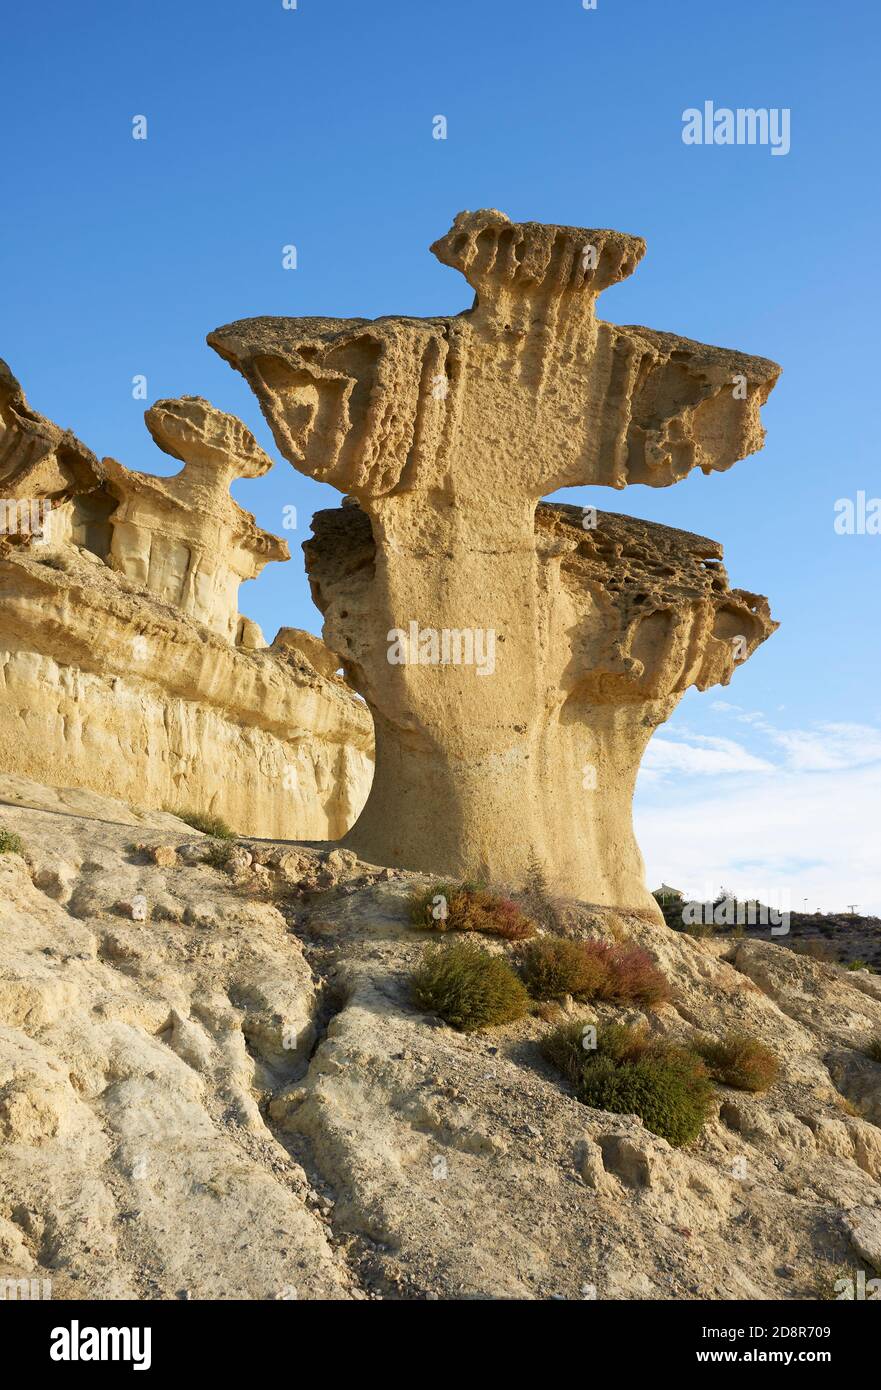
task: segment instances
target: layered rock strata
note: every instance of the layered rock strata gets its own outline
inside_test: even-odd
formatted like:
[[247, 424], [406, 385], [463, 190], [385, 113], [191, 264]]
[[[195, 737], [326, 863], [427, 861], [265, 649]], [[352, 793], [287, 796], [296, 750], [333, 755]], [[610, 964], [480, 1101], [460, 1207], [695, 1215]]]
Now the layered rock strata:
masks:
[[337, 838], [349, 827], [364, 802], [372, 775], [372, 730], [369, 712], [336, 674], [338, 659], [316, 638], [286, 629], [270, 648], [256, 625], [237, 611], [241, 580], [255, 577], [268, 560], [289, 558], [286, 543], [262, 530], [228, 495], [233, 479], [264, 475], [272, 463], [242, 423], [194, 396], [155, 404], [145, 418], [159, 446], [185, 463], [177, 477], [161, 478], [132, 472], [110, 458], [100, 461], [78, 440], [29, 408], [19, 385], [5, 364], [0, 372], [0, 499], [4, 506], [0, 539], [0, 770], [117, 795], [143, 807], [214, 812], [245, 833]]

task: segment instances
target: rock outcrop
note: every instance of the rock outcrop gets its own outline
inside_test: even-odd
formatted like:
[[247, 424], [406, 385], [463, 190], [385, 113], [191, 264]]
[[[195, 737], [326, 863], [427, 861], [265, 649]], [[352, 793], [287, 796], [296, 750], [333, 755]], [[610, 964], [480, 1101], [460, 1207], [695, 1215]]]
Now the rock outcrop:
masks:
[[[320, 512], [313, 519], [314, 538], [304, 545], [314, 599], [325, 617], [325, 637], [373, 712], [377, 744], [377, 768], [368, 804], [344, 843], [372, 862], [410, 866], [421, 864], [458, 876], [519, 883], [528, 851], [550, 866], [560, 890], [599, 904], [652, 907], [636, 890], [644, 870], [632, 828], [631, 805], [639, 765], [649, 739], [692, 684], [700, 689], [729, 682], [734, 667], [774, 630], [764, 598], [729, 587], [719, 544], [666, 527], [600, 511], [585, 530], [583, 509], [540, 503], [535, 514], [537, 591], [536, 704], [518, 727], [501, 729], [495, 746], [489, 743], [488, 716], [480, 718], [482, 694], [517, 655], [508, 651], [508, 630], [498, 630], [495, 649], [476, 650], [487, 669], [465, 670], [457, 687], [455, 666], [467, 658], [469, 633], [455, 632], [448, 652], [431, 650], [432, 634], [421, 627], [401, 635], [403, 664], [389, 664], [387, 596], [377, 572], [376, 547], [367, 515], [355, 506]], [[449, 704], [451, 684], [462, 691], [461, 701]]]
[[170, 807], [218, 814], [244, 833], [338, 838], [364, 805], [372, 773], [372, 726], [367, 708], [336, 674], [340, 662], [318, 638], [268, 646], [258, 626], [237, 611], [241, 580], [255, 577], [267, 561], [288, 559], [287, 544], [263, 530], [228, 495], [233, 479], [264, 475], [272, 463], [242, 423], [194, 396], [159, 402], [146, 413], [147, 424], [160, 448], [185, 462], [177, 477], [161, 478], [132, 472], [110, 458], [99, 462], [75, 437], [32, 411], [5, 363], [0, 382], [0, 770], [110, 793], [149, 808]]
[[[390, 865], [519, 881], [532, 852], [544, 860], [554, 882], [581, 899], [655, 911], [630, 828], [629, 795], [645, 740], [688, 684], [721, 681], [773, 629], [763, 600], [727, 589], [714, 544], [613, 518], [608, 538], [582, 539], [572, 518], [535, 522], [537, 501], [556, 488], [579, 484], [668, 486], [698, 468], [721, 471], [762, 445], [759, 412], [780, 371], [774, 363], [647, 329], [604, 324], [594, 311], [598, 292], [631, 274], [645, 250], [641, 239], [610, 231], [513, 223], [493, 210], [461, 214], [433, 250], [442, 261], [462, 271], [476, 292], [474, 308], [454, 318], [353, 320], [260, 318], [230, 324], [209, 335], [209, 342], [252, 385], [283, 455], [301, 470], [346, 492], [368, 519], [373, 544], [338, 562], [338, 581], [317, 580], [330, 616], [324, 635], [371, 706], [377, 735], [377, 769], [370, 798], [345, 843], [368, 858]], [[359, 595], [357, 614], [342, 595]]]
[[238, 589], [243, 580], [256, 578], [268, 561], [290, 559], [287, 543], [255, 526], [253, 517], [231, 500], [229, 488], [237, 478], [257, 478], [268, 472], [273, 463], [239, 420], [218, 410], [199, 397], [157, 401], [144, 415], [152, 436], [161, 449], [185, 462], [180, 474], [167, 479], [132, 472], [113, 460], [105, 460], [109, 489], [120, 501], [112, 516], [111, 560], [114, 567], [155, 595], [235, 642], [239, 624]]
[[44, 540], [49, 524], [55, 542], [69, 541], [96, 554], [106, 553], [110, 543], [109, 515], [115, 504], [105, 484], [105, 470], [97, 458], [76, 436], [31, 409], [19, 383], [6, 363], [0, 360], [0, 545], [4, 536], [27, 545], [34, 534]]
[[[351, 852], [305, 845], [240, 842], [223, 868], [211, 863], [210, 842], [170, 816], [138, 812], [96, 793], [60, 791], [0, 776], [0, 828], [19, 834], [25, 854], [0, 853], [0, 1279], [47, 1281], [53, 1298], [232, 1299], [816, 1299], [842, 1297], [834, 1282], [875, 1278], [881, 1205], [881, 1067], [864, 1049], [881, 1031], [881, 981], [799, 957], [775, 942], [692, 939], [633, 914], [569, 907], [569, 934], [640, 942], [668, 977], [672, 997], [645, 1021], [655, 1035], [681, 1043], [739, 1028], [762, 1040], [780, 1060], [780, 1078], [762, 1095], [718, 1087], [703, 1134], [686, 1148], [673, 1149], [635, 1118], [582, 1106], [543, 1059], [539, 1043], [552, 1026], [537, 1015], [488, 1033], [460, 1034], [414, 1008], [408, 982], [426, 936], [409, 925], [406, 895], [426, 880], [360, 863]], [[568, 1015], [635, 1022], [633, 1008], [566, 1006]]]

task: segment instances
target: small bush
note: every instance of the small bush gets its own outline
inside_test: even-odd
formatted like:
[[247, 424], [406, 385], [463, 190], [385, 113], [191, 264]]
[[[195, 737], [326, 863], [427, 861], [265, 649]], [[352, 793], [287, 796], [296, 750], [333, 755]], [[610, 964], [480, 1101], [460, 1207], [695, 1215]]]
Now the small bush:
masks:
[[[542, 1045], [544, 1055], [569, 1076], [578, 1076], [584, 1063], [602, 1055], [618, 1063], [635, 1062], [648, 1053], [668, 1050], [675, 1045], [651, 1037], [644, 1028], [611, 1022], [595, 1026], [579, 1021], [564, 1024], [546, 1037]], [[596, 1034], [596, 1048], [585, 1048], [584, 1036], [588, 1026], [592, 1027]], [[703, 1069], [703, 1063], [697, 1057], [698, 1066]]]
[[[444, 882], [437, 882], [422, 890], [413, 891], [408, 900], [409, 920], [414, 927], [447, 931], [449, 922], [449, 904], [464, 887]], [[446, 906], [446, 917], [436, 915]]]
[[652, 1007], [669, 997], [667, 981], [647, 952], [633, 946], [609, 944], [593, 940], [579, 941], [550, 937], [540, 937], [522, 949], [519, 959], [521, 973], [531, 994], [538, 1000], [557, 999], [568, 993], [579, 1000], [637, 1004]]
[[608, 963], [608, 983], [603, 998], [613, 1003], [634, 1003], [649, 1007], [653, 1007], [667, 999], [670, 993], [667, 980], [648, 953], [640, 948], [622, 945], [611, 948]]
[[542, 1043], [543, 1054], [575, 1087], [579, 1082], [585, 1065], [601, 1054], [617, 1062], [635, 1061], [644, 1055], [651, 1045], [645, 1031], [618, 1024], [610, 1023], [596, 1027], [596, 1048], [585, 1048], [585, 1034], [588, 1027], [595, 1027], [580, 1021], [565, 1023], [546, 1036]]
[[520, 973], [531, 996], [536, 1000], [547, 1001], [570, 995], [580, 999], [593, 999], [607, 982], [608, 969], [604, 954], [586, 948], [601, 944], [576, 941], [558, 937], [542, 936], [531, 941], [521, 949], [518, 959]]
[[636, 1062], [616, 1064], [609, 1058], [599, 1058], [585, 1069], [578, 1099], [591, 1107], [621, 1114], [637, 1114], [648, 1129], [678, 1148], [698, 1137], [707, 1116], [712, 1093], [709, 1080], [696, 1072], [685, 1055], [663, 1057], [648, 1055]]
[[881, 1033], [870, 1040], [865, 1050], [867, 1056], [875, 1062], [881, 1064]]
[[544, 1054], [568, 1078], [581, 1102], [594, 1108], [621, 1114], [638, 1114], [647, 1128], [677, 1147], [689, 1142], [699, 1134], [712, 1102], [712, 1086], [702, 1059], [690, 1049], [648, 1037], [643, 1031], [616, 1025], [598, 1026], [595, 1050], [584, 1049], [584, 1024], [566, 1024], [545, 1039]]
[[211, 866], [219, 869], [226, 868], [230, 861], [234, 847], [233, 840], [226, 838], [217, 838], [209, 845], [206, 855], [206, 860]]
[[548, 1061], [560, 1071], [573, 1087], [577, 1086], [585, 1064], [589, 1059], [589, 1054], [584, 1046], [585, 1030], [588, 1025], [580, 1021], [563, 1023], [545, 1036], [541, 1044], [542, 1053]]
[[[527, 939], [535, 932], [534, 923], [526, 916], [512, 899], [492, 892], [480, 885], [468, 882], [458, 885], [440, 882], [432, 885], [427, 889], [413, 894], [409, 901], [410, 921], [415, 927], [446, 931], [474, 931], [497, 936], [510, 941]], [[446, 916], [436, 915], [445, 903]], [[440, 905], [436, 899], [444, 899]]]
[[858, 971], [865, 970], [871, 973], [874, 973], [873, 969], [869, 962], [859, 958], [856, 958], [847, 963], [846, 968], [849, 971]]
[[564, 926], [559, 908], [550, 890], [544, 868], [536, 853], [532, 851], [529, 858], [521, 897], [521, 901], [528, 917], [550, 932], [560, 933]]
[[169, 813], [176, 816], [195, 829], [205, 834], [221, 840], [231, 840], [235, 838], [235, 833], [221, 817], [194, 811], [173, 811]]
[[438, 1015], [453, 1027], [467, 1031], [503, 1024], [521, 1017], [528, 1011], [529, 998], [522, 982], [504, 958], [492, 955], [468, 938], [446, 944], [426, 947], [421, 964], [412, 976], [413, 997], [421, 1009]]
[[13, 832], [0, 828], [0, 854], [17, 854], [22, 855], [24, 852], [24, 844], [20, 836]]
[[767, 1090], [776, 1080], [779, 1069], [777, 1057], [772, 1050], [756, 1038], [744, 1033], [731, 1032], [725, 1039], [708, 1039], [699, 1043], [698, 1049], [706, 1064], [712, 1078], [722, 1084], [745, 1091], [756, 1092]]

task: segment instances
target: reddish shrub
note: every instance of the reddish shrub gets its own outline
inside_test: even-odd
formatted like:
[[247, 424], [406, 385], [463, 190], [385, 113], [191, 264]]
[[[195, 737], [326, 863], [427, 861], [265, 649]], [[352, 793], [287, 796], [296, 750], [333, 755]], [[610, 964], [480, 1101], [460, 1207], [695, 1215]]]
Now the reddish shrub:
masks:
[[607, 962], [607, 993], [601, 996], [610, 1002], [632, 1002], [648, 1007], [653, 1007], [669, 998], [669, 988], [666, 978], [646, 951], [638, 947], [616, 946], [611, 948]]
[[498, 936], [510, 941], [524, 940], [532, 936], [535, 930], [533, 922], [523, 914], [520, 908], [512, 899], [484, 890], [464, 890], [454, 901], [455, 929], [477, 931]]
[[415, 893], [410, 900], [410, 920], [414, 926], [441, 931], [475, 931], [500, 937], [509, 941], [525, 940], [534, 934], [535, 925], [512, 899], [492, 892], [478, 885], [467, 883], [460, 885], [437, 883], [423, 891]]
[[554, 999], [569, 994], [580, 1000], [597, 1000], [615, 1003], [636, 1003], [650, 1008], [668, 998], [667, 981], [646, 951], [637, 948], [591, 940], [577, 941], [545, 936], [531, 942], [520, 953], [519, 964], [522, 977], [533, 997], [542, 1000]]

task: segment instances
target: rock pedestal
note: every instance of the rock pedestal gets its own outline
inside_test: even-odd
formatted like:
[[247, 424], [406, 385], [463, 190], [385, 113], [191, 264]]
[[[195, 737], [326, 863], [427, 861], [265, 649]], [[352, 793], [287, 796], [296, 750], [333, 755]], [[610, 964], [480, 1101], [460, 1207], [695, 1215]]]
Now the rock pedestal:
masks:
[[330, 560], [321, 527], [309, 550], [316, 595], [326, 612], [325, 637], [370, 705], [376, 725], [377, 768], [371, 796], [345, 842], [369, 859], [402, 867], [518, 880], [533, 852], [544, 858], [551, 880], [563, 891], [600, 903], [651, 908], [630, 823], [630, 797], [644, 744], [688, 684], [721, 681], [773, 629], [764, 601], [727, 589], [717, 545], [662, 528], [601, 515], [593, 538], [570, 513], [536, 508], [541, 497], [565, 485], [668, 486], [691, 472], [723, 470], [762, 445], [759, 411], [780, 371], [772, 362], [647, 329], [606, 324], [594, 312], [599, 291], [631, 274], [645, 250], [641, 239], [610, 231], [511, 223], [502, 213], [462, 213], [433, 249], [442, 261], [461, 270], [477, 293], [473, 309], [454, 318], [353, 320], [261, 318], [230, 324], [208, 340], [252, 384], [281, 451], [297, 468], [344, 491], [362, 509], [364, 542]]
[[651, 734], [670, 714], [689, 685], [727, 684], [734, 667], [774, 630], [765, 599], [728, 586], [719, 544], [670, 528], [600, 511], [587, 530], [581, 508], [542, 504], [536, 508], [531, 603], [522, 607], [536, 627], [530, 644], [523, 628], [499, 627], [492, 643], [460, 629], [438, 639], [427, 622], [387, 640], [396, 609], [388, 602], [368, 517], [356, 506], [317, 513], [305, 551], [314, 597], [325, 618], [325, 637], [374, 713], [377, 770], [364, 811], [344, 841], [366, 860], [518, 883], [531, 851], [550, 867], [560, 891], [601, 904], [651, 907], [631, 820], [631, 802], [639, 764]]

